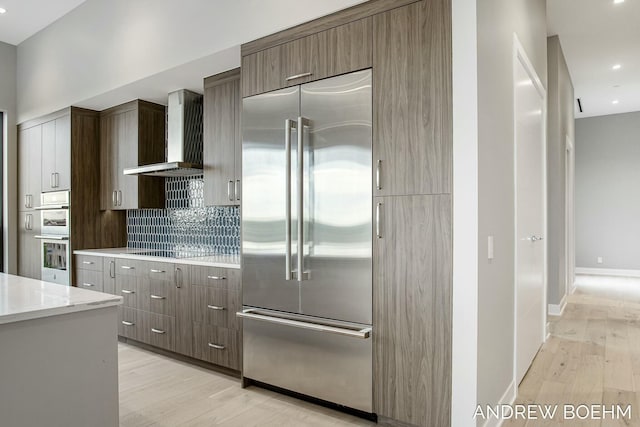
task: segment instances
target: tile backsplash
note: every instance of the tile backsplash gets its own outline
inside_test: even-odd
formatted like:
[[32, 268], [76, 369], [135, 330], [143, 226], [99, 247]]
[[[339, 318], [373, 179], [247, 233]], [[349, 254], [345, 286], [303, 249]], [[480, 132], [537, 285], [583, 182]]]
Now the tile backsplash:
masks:
[[205, 256], [215, 254], [238, 254], [240, 246], [240, 221], [239, 208], [234, 206], [204, 207], [204, 184], [202, 175], [192, 177], [175, 177], [165, 178], [166, 209], [144, 209], [127, 211], [127, 239], [129, 248], [134, 248], [175, 252], [177, 257]]

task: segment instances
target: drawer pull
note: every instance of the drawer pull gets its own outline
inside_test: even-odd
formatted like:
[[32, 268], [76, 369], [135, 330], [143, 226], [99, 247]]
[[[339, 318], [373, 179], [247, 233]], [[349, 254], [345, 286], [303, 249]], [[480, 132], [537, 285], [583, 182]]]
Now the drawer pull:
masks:
[[212, 305], [207, 305], [207, 308], [214, 310], [216, 310], [220, 311], [225, 310], [225, 307], [218, 306]]
[[121, 269], [130, 270], [134, 270], [135, 268], [131, 266], [128, 266], [125, 265], [121, 266]]
[[300, 78], [312, 76], [312, 73], [310, 72], [305, 72], [307, 73], [303, 73], [295, 75], [290, 76], [286, 78], [286, 82]]
[[86, 287], [95, 287], [95, 285], [90, 283], [83, 283], [82, 285]]
[[123, 289], [121, 292], [124, 294], [135, 294], [135, 291]]
[[134, 326], [135, 324], [135, 323], [127, 321], [122, 321], [121, 323], [126, 326]]
[[150, 330], [154, 333], [159, 334], [165, 334], [166, 332], [166, 331], [158, 329], [153, 328]]
[[212, 343], [208, 343], [208, 346], [213, 349], [220, 350], [224, 350], [226, 347], [224, 345], [220, 345]]
[[95, 263], [91, 261], [83, 261], [83, 264], [88, 265], [92, 265]]
[[166, 299], [166, 297], [164, 296], [154, 295], [150, 295], [151, 299], [162, 300]]
[[150, 272], [153, 273], [165, 273], [167, 272], [163, 270], [151, 269]]
[[207, 275], [208, 279], [215, 280], [226, 280], [226, 277], [222, 276], [208, 276]]

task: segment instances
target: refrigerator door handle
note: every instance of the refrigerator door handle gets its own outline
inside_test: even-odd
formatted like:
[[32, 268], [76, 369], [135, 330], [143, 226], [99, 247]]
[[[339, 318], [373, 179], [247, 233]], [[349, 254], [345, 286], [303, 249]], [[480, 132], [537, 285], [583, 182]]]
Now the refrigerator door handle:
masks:
[[241, 318], [263, 321], [288, 326], [301, 328], [319, 332], [328, 333], [346, 336], [354, 338], [365, 339], [371, 338], [372, 327], [356, 328], [339, 327], [331, 325], [326, 325], [318, 323], [313, 323], [282, 317], [276, 317], [258, 313], [256, 309], [246, 309], [235, 314]]
[[291, 184], [291, 135], [292, 129], [296, 129], [297, 125], [295, 121], [290, 119], [285, 119], [285, 145], [286, 167], [286, 198], [285, 241], [285, 248], [286, 252], [285, 257], [285, 280], [292, 280], [292, 269], [291, 265], [292, 249], [292, 242], [291, 229], [292, 225], [291, 210], [291, 199], [292, 195]]
[[302, 116], [298, 117], [297, 130], [298, 128], [297, 148], [297, 233], [297, 281], [301, 282], [305, 280], [304, 263], [304, 175], [304, 128], [310, 126], [310, 121]]

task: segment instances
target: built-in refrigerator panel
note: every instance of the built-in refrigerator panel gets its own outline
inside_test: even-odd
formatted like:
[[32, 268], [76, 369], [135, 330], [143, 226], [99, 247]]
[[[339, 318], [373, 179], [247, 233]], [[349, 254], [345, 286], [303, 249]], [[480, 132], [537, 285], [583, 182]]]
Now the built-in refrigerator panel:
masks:
[[301, 115], [310, 122], [304, 134], [305, 166], [303, 175], [304, 191], [304, 269], [306, 274], [301, 284], [301, 314], [366, 324], [372, 323], [372, 74], [370, 69], [301, 85]]
[[[243, 129], [242, 154], [243, 191], [242, 212], [242, 262], [243, 304], [287, 312], [299, 312], [300, 302], [299, 282], [286, 279], [285, 274], [287, 185], [287, 155], [285, 144], [286, 120], [296, 121], [300, 113], [300, 90], [297, 86], [243, 99], [242, 125]], [[291, 193], [295, 199], [297, 191], [296, 183], [293, 179]], [[292, 141], [297, 139], [296, 129], [291, 128]], [[296, 156], [295, 143], [293, 147], [292, 159]], [[291, 221], [297, 221], [295, 211]], [[295, 237], [296, 223], [292, 228]], [[295, 162], [289, 168], [296, 168]]]

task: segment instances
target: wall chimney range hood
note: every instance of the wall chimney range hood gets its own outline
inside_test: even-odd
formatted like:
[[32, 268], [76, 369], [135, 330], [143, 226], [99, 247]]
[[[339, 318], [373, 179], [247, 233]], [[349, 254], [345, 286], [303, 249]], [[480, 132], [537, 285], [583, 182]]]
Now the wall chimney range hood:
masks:
[[143, 165], [137, 167], [124, 169], [124, 175], [140, 175], [164, 177], [172, 177], [201, 175], [203, 171], [202, 159], [203, 155], [203, 99], [202, 95], [186, 90], [179, 90], [169, 94], [167, 112], [167, 145], [166, 162], [153, 164]]

